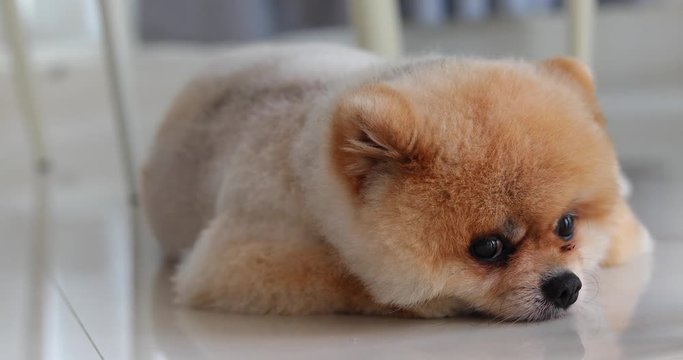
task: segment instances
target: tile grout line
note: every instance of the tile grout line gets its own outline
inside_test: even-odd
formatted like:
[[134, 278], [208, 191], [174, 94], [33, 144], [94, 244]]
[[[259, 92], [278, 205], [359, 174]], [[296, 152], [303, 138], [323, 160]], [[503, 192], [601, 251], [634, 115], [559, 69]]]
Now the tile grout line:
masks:
[[101, 360], [105, 359], [86, 328], [84, 324], [76, 312], [70, 301], [68, 299], [64, 291], [57, 281], [54, 277], [52, 280], [60, 296], [65, 303], [69, 310], [75, 318], [80, 327], [83, 331], [92, 347], [98, 355]]

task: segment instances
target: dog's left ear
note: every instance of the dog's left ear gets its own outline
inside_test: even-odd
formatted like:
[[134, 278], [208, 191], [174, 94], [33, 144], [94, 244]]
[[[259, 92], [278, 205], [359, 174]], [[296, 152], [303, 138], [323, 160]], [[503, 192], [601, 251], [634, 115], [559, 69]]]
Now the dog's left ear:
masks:
[[605, 119], [599, 107], [595, 92], [595, 87], [592, 74], [588, 66], [584, 63], [576, 59], [568, 57], [556, 57], [541, 61], [538, 65], [539, 70], [544, 73], [550, 75], [574, 88], [581, 93], [582, 97], [589, 103], [593, 111], [595, 119], [600, 125], [605, 125]]
[[331, 153], [333, 162], [340, 174], [348, 179], [354, 192], [358, 193], [370, 183], [369, 179], [374, 175], [395, 175], [418, 162], [423, 163], [434, 156], [434, 146], [430, 146], [430, 137], [422, 118], [414, 113], [412, 106], [408, 99], [398, 91], [388, 85], [380, 84], [372, 84], [348, 91], [338, 99], [332, 115], [332, 126]]

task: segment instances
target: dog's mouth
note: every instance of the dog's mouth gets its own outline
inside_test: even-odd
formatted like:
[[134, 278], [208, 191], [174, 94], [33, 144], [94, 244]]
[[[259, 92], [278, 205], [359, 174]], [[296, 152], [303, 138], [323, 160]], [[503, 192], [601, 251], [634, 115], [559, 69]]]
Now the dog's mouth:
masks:
[[564, 316], [568, 313], [568, 310], [559, 308], [547, 302], [543, 302], [538, 304], [533, 308], [514, 313], [499, 313], [477, 309], [472, 309], [465, 312], [465, 315], [477, 318], [483, 318], [492, 319], [496, 321], [509, 322], [533, 322], [550, 320], [560, 318]]
[[548, 301], [544, 299], [536, 299], [533, 302], [534, 307], [528, 310], [519, 316], [515, 321], [526, 321], [531, 322], [549, 320], [559, 318], [567, 314], [567, 309], [560, 308]]
[[570, 307], [562, 307], [545, 297], [539, 291], [535, 291], [531, 294], [527, 292], [525, 296], [521, 296], [517, 293], [515, 297], [508, 296], [501, 301], [502, 305], [494, 306], [489, 306], [485, 308], [473, 307], [465, 313], [471, 316], [490, 318], [497, 321], [508, 322], [532, 322], [550, 320], [560, 318], [566, 315]]

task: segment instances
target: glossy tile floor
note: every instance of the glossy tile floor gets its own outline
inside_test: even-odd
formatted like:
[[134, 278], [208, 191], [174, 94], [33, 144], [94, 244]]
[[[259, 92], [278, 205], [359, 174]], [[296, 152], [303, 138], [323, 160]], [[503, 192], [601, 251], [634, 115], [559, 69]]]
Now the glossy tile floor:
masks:
[[[683, 359], [683, 261], [683, 165], [679, 159], [683, 151], [683, 83], [675, 72], [665, 81], [637, 87], [613, 87], [600, 94], [615, 142], [634, 185], [633, 205], [657, 238], [656, 251], [625, 266], [597, 271], [585, 287], [584, 301], [567, 318], [539, 323], [502, 323], [481, 319], [414, 320], [347, 316], [311, 317], [264, 317], [221, 314], [179, 308], [172, 304], [168, 278], [170, 274], [145, 226], [127, 211], [101, 67], [88, 63], [49, 68], [41, 73], [41, 90], [53, 170], [44, 181], [32, 176], [22, 131], [7, 75], [1, 76], [0, 96], [3, 100], [0, 133], [0, 305], [0, 359], [33, 358], [58, 359], [106, 359], [379, 358], [396, 359], [435, 358], [565, 358], [606, 359], [629, 358]], [[163, 48], [141, 52], [134, 65], [137, 75], [137, 118], [148, 119], [134, 125], [140, 144], [146, 144], [153, 127], [180, 84], [215, 53], [211, 50]]]

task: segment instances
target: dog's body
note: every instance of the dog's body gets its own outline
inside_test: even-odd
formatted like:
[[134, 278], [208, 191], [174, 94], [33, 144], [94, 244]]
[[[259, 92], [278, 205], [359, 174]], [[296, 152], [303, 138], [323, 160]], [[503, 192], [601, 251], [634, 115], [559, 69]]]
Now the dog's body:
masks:
[[[646, 249], [646, 233], [617, 192], [618, 167], [592, 96], [592, 83], [569, 60], [558, 60], [539, 65], [432, 57], [389, 65], [368, 54], [345, 48], [319, 45], [251, 46], [231, 53], [221, 66], [193, 81], [176, 100], [160, 130], [143, 178], [143, 199], [153, 231], [170, 257], [184, 255], [175, 280], [179, 301], [195, 306], [254, 313], [308, 314], [338, 312], [446, 316], [471, 308], [502, 317], [534, 319], [555, 316], [558, 311], [538, 311], [523, 304], [538, 294], [519, 293], [520, 285], [505, 277], [526, 278], [526, 286], [540, 282], [542, 275], [560, 267], [579, 273], [599, 262], [616, 264]], [[535, 219], [559, 209], [580, 213], [591, 226], [570, 244], [537, 245]], [[470, 259], [470, 239], [497, 231], [499, 223], [511, 232], [505, 241], [516, 248], [504, 270]], [[583, 139], [587, 161], [568, 164], [566, 173], [553, 161], [580, 148], [556, 138], [565, 131]], [[508, 110], [511, 124], [495, 122], [472, 123], [470, 119], [499, 117]], [[596, 117], [576, 125], [558, 123], [573, 118]], [[502, 91], [518, 100], [512, 106], [500, 97]], [[557, 180], [549, 170], [572, 177], [572, 181]], [[500, 139], [500, 150], [495, 150], [487, 139]], [[556, 149], [543, 156], [536, 145]], [[536, 115], [556, 112], [558, 120]], [[535, 109], [534, 99], [547, 103]], [[565, 197], [554, 199], [555, 189]], [[573, 203], [577, 209], [563, 209]], [[570, 172], [591, 173], [579, 176]]]

